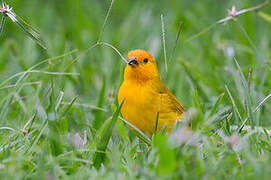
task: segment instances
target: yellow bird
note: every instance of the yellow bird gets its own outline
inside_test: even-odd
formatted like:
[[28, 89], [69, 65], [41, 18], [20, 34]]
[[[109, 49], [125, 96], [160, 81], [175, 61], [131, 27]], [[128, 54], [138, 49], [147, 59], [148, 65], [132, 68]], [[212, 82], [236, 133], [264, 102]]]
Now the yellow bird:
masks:
[[[155, 60], [150, 53], [144, 50], [138, 49], [137, 50], [133, 50], [128, 53], [128, 57], [129, 61], [125, 69], [124, 76], [124, 80], [119, 90], [118, 96], [118, 100], [119, 104], [124, 98], [124, 101], [121, 111], [123, 118], [139, 129], [148, 136], [151, 137], [155, 130], [157, 115], [159, 112], [157, 128], [158, 133], [165, 124], [167, 126], [166, 131], [169, 132], [177, 121], [179, 121], [182, 119], [182, 115], [185, 109], [182, 105], [177, 99], [168, 89], [164, 84], [160, 78], [160, 77]], [[133, 130], [130, 126], [129, 128]]]

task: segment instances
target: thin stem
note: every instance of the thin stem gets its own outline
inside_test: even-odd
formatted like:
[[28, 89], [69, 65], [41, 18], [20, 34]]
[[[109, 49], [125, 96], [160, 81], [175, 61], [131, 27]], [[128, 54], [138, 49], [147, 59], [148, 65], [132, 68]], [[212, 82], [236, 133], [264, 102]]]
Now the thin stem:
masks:
[[236, 22], [238, 26], [241, 30], [245, 37], [248, 41], [249, 43], [252, 47], [256, 53], [256, 55], [257, 55], [259, 59], [263, 61], [263, 63], [266, 63], [266, 59], [265, 58], [262, 54], [258, 49], [251, 39], [246, 31], [242, 25], [237, 21]]
[[116, 50], [114, 51], [118, 53], [118, 54], [122, 59], [125, 63], [129, 63], [128, 62], [122, 55], [118, 50], [117, 48], [116, 48], [112, 45], [108, 43], [104, 42], [99, 42], [96, 44], [100, 45], [104, 45], [113, 49], [114, 50]]
[[103, 32], [104, 32], [107, 21], [112, 9], [114, 2], [114, 0], [112, 0], [109, 8], [107, 12], [106, 16], [104, 20], [103, 25], [98, 38], [97, 42], [99, 42], [101, 39]]
[[258, 5], [247, 9], [243, 9], [237, 12], [235, 16], [228, 16], [224, 18], [217, 21], [206, 28], [204, 29], [200, 32], [190, 37], [186, 40], [185, 39], [185, 43], [190, 41], [208, 32], [209, 31], [218, 24], [221, 24], [233, 19], [240, 15], [244, 14], [245, 13], [257, 10], [265, 6], [269, 3], [269, 0], [267, 0], [261, 4]]
[[174, 54], [179, 40], [181, 32], [183, 25], [183, 24], [184, 23], [180, 22], [178, 29], [177, 35], [175, 41], [174, 46], [171, 53], [169, 60], [169, 64], [170, 63], [172, 58]]
[[6, 18], [6, 15], [4, 13], [1, 20], [0, 31], [0, 36], [2, 32], [2, 31], [4, 27], [4, 23]]

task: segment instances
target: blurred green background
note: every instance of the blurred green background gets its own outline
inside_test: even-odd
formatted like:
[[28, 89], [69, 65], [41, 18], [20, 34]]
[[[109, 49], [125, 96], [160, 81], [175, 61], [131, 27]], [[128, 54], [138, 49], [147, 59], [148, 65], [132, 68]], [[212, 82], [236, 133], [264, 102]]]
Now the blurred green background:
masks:
[[[240, 15], [234, 20], [208, 28], [217, 21], [227, 16], [227, 10], [236, 5], [237, 10], [252, 7], [264, 2], [259, 0], [187, 0], [151, 0], [147, 1], [115, 0], [104, 31], [102, 29], [106, 14], [111, 2], [98, 0], [48, 0], [38, 1], [32, 0], [22, 1], [6, 1], [19, 16], [40, 31], [49, 50], [43, 50], [15, 24], [7, 18], [0, 40], [0, 127], [10, 127], [15, 130], [0, 129], [0, 174], [8, 179], [15, 175], [19, 178], [45, 177], [50, 178], [86, 177], [91, 174], [93, 178], [149, 178], [158, 176], [160, 171], [168, 175], [163, 178], [231, 178], [236, 177], [242, 179], [242, 173], [247, 174], [244, 178], [260, 177], [267, 178], [261, 171], [268, 172], [261, 165], [270, 162], [270, 147], [269, 136], [264, 137], [264, 143], [258, 139], [260, 135], [253, 137], [250, 157], [258, 158], [259, 152], [266, 152], [268, 158], [261, 158], [260, 165], [247, 160], [251, 165], [240, 169], [236, 164], [232, 166], [235, 156], [231, 154], [221, 164], [225, 171], [212, 170], [213, 163], [217, 161], [217, 153], [207, 164], [201, 164], [201, 157], [195, 156], [195, 172], [189, 168], [193, 166], [186, 163], [194, 154], [186, 149], [187, 157], [176, 153], [176, 149], [165, 150], [160, 143], [157, 151], [151, 151], [118, 121], [110, 140], [107, 161], [102, 170], [95, 170], [91, 165], [92, 151], [96, 146], [90, 142], [95, 138], [95, 133], [112, 114], [111, 106], [116, 103], [117, 92], [121, 82], [125, 65], [115, 51], [105, 46], [98, 46], [85, 53], [87, 49], [97, 42], [101, 33], [101, 41], [113, 44], [127, 59], [127, 53], [133, 49], [147, 49], [156, 59], [163, 81], [184, 106], [197, 112], [194, 131], [204, 133], [213, 144], [208, 147], [217, 152], [229, 152], [227, 145], [219, 150], [212, 140], [220, 137], [212, 134], [213, 130], [223, 127], [225, 121], [231, 126], [241, 126], [248, 116], [247, 126], [254, 125], [263, 128], [270, 127], [271, 103], [267, 100], [258, 112], [253, 112], [259, 104], [271, 91], [270, 49], [271, 37], [270, 31], [271, 25], [270, 19], [262, 17], [261, 12], [270, 17], [271, 8], [270, 4], [258, 10]], [[88, 142], [84, 148], [88, 149], [88, 153], [77, 152], [72, 140], [77, 132], [83, 137], [83, 130], [87, 131]], [[168, 164], [173, 164], [173, 168], [168, 170], [166, 166], [160, 166], [150, 158], [159, 157], [168, 153], [173, 153], [175, 158]], [[167, 59], [173, 55], [168, 64], [168, 73], [165, 69], [160, 15], [164, 14]], [[22, 77], [23, 72], [45, 59], [55, 57], [76, 49], [77, 51], [57, 60], [52, 60], [34, 68], [36, 72], [27, 73]], [[212, 126], [205, 124], [215, 106], [214, 114], [226, 113], [226, 117]], [[184, 23], [175, 53], [172, 54], [180, 22]], [[30, 118], [34, 119], [29, 127], [26, 138], [21, 131]], [[245, 78], [243, 79], [234, 60], [234, 56], [238, 62]], [[229, 88], [234, 104], [226, 90], [225, 85]], [[215, 101], [223, 93], [225, 94], [221, 101]], [[138, 155], [135, 149], [140, 149], [144, 155]], [[258, 166], [258, 173], [249, 173]], [[67, 158], [65, 152], [74, 151]], [[203, 33], [191, 40], [194, 34]], [[235, 132], [231, 131], [226, 135], [230, 137]], [[249, 88], [243, 81], [249, 80]], [[67, 105], [76, 97], [74, 104]], [[58, 158], [61, 154], [68, 159]], [[45, 72], [58, 72], [51, 75]], [[163, 136], [159, 142], [166, 141]], [[18, 77], [10, 78], [18, 73]], [[249, 79], [250, 68], [252, 73]]]

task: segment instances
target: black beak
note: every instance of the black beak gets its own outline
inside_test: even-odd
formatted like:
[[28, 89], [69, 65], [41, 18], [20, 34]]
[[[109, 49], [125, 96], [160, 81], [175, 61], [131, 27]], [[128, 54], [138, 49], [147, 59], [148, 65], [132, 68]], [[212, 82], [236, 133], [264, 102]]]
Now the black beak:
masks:
[[132, 57], [131, 57], [128, 63], [128, 65], [133, 66], [135, 65], [136, 67], [138, 64], [138, 62], [134, 56]]

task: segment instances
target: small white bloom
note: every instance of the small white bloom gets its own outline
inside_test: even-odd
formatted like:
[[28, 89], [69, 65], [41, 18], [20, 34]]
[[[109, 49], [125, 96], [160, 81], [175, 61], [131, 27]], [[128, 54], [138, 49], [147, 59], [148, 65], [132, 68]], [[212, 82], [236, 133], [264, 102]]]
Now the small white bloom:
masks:
[[9, 7], [9, 5], [3, 3], [0, 8], [0, 12], [3, 13], [11, 12], [12, 11], [12, 7]]
[[0, 8], [0, 13], [4, 14], [2, 15], [7, 15], [13, 22], [17, 22], [16, 14], [12, 11], [12, 7], [8, 7], [10, 6], [7, 4], [5, 4], [3, 3]]
[[233, 5], [231, 10], [227, 10], [229, 15], [233, 17], [235, 17], [237, 14], [236, 7], [234, 6]]

